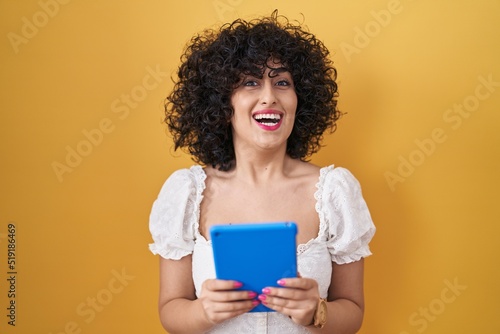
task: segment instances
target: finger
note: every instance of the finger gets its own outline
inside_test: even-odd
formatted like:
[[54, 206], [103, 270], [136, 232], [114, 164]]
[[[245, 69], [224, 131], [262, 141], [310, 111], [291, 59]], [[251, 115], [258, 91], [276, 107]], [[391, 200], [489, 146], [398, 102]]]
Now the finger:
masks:
[[216, 324], [226, 320], [248, 312], [260, 303], [260, 302], [256, 300], [250, 301], [237, 302], [225, 303], [221, 303], [217, 302], [215, 303], [211, 303], [205, 308], [205, 312], [208, 320], [214, 324]]
[[303, 300], [308, 298], [312, 294], [311, 290], [307, 290], [294, 288], [279, 288], [270, 287], [262, 289], [262, 295], [276, 297], [284, 299], [299, 300]]
[[218, 291], [211, 293], [209, 297], [212, 301], [219, 302], [229, 302], [240, 301], [251, 300], [257, 297], [257, 293], [256, 293], [252, 291], [240, 291], [236, 290], [236, 291], [232, 290], [234, 291]]
[[301, 325], [307, 325], [311, 323], [311, 319], [313, 316], [314, 310], [316, 306], [316, 302], [309, 300], [293, 300], [276, 297], [265, 295], [259, 295], [260, 300], [263, 305], [275, 311], [285, 315], [289, 317], [294, 322]]
[[247, 300], [243, 301], [223, 302], [215, 302], [211, 303], [210, 310], [215, 313], [243, 313], [247, 312], [252, 309], [256, 306], [260, 304], [260, 300]]
[[309, 289], [313, 289], [317, 287], [317, 283], [314, 279], [304, 278], [299, 277], [297, 278], [284, 278], [277, 281], [277, 284], [283, 287], [299, 289], [307, 290]]
[[203, 284], [206, 289], [214, 291], [234, 290], [242, 287], [242, 283], [237, 281], [231, 280], [207, 279]]
[[293, 299], [291, 298], [285, 298], [264, 294], [257, 296], [261, 303], [270, 308], [274, 309], [278, 311], [300, 309], [304, 307], [307, 300], [302, 298]]

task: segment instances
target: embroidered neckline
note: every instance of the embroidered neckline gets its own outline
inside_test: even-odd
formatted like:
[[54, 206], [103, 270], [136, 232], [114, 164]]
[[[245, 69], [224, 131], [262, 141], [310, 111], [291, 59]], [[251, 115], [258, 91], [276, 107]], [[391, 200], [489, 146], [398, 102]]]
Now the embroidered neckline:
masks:
[[194, 226], [196, 239], [202, 238], [206, 240], [199, 231], [200, 213], [201, 203], [203, 199], [203, 193], [206, 187], [205, 181], [207, 176], [202, 166], [198, 165], [195, 165], [190, 168], [190, 170], [193, 174], [195, 181], [196, 194], [195, 201], [195, 205], [193, 217], [194, 221], [191, 225]]
[[[334, 164], [321, 168], [316, 186], [316, 190], [314, 194], [315, 202], [315, 209], [318, 214], [320, 223], [318, 235], [315, 238], [311, 239], [306, 243], [297, 245], [297, 255], [300, 255], [309, 249], [311, 244], [322, 238], [325, 234], [327, 224], [323, 210], [323, 197], [324, 187], [326, 176], [335, 168]], [[202, 166], [200, 165], [194, 165], [189, 169], [193, 174], [195, 181], [196, 193], [194, 213], [192, 217], [195, 220], [192, 225], [194, 226], [196, 239], [204, 242], [211, 246], [211, 240], [207, 240], [199, 231], [200, 212], [201, 204], [203, 197], [203, 193], [206, 188], [206, 183], [205, 183], [207, 176]]]

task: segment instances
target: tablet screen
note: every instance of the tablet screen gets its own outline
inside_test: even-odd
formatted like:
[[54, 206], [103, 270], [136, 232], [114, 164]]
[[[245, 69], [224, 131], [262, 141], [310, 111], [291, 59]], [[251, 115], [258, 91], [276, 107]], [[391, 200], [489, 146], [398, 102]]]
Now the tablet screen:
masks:
[[[212, 226], [210, 233], [212, 244], [217, 279], [235, 280], [244, 283], [240, 290], [249, 290], [261, 294], [264, 287], [279, 287], [277, 280], [284, 278], [297, 277], [296, 243], [297, 225], [292, 222], [275, 222], [269, 223], [218, 225]], [[268, 312], [272, 310], [261, 304], [254, 308], [251, 312]]]

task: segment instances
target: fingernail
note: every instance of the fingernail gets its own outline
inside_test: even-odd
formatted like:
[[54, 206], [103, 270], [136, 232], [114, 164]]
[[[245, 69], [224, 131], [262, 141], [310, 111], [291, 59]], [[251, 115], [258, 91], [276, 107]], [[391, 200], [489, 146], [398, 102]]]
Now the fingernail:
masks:
[[252, 291], [251, 290], [248, 294], [249, 298], [253, 299], [254, 298], [257, 296], [257, 293], [256, 293]]
[[264, 294], [268, 294], [272, 291], [268, 288], [263, 288], [262, 291]]
[[255, 306], [259, 305], [261, 303], [257, 300], [252, 300], [252, 305]]
[[241, 288], [243, 285], [241, 282], [234, 282], [234, 288]]
[[259, 300], [264, 301], [266, 300], [266, 296], [264, 295], [259, 295], [258, 298]]
[[277, 281], [277, 284], [281, 286], [285, 286], [286, 284], [285, 280], [280, 279], [280, 280]]

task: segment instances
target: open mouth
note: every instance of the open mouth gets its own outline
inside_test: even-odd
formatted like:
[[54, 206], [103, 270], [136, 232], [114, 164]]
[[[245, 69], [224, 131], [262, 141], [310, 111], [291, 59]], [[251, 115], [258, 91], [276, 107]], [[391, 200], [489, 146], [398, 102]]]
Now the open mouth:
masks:
[[265, 114], [255, 114], [253, 118], [259, 123], [265, 126], [273, 126], [279, 123], [281, 119], [282, 116], [279, 114], [267, 114], [263, 113]]

